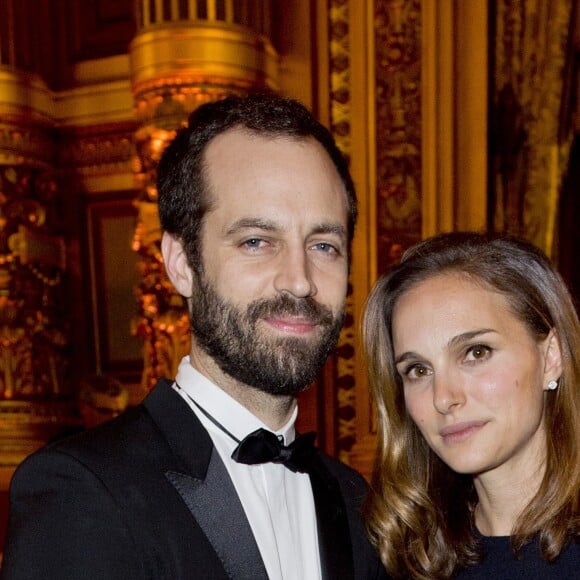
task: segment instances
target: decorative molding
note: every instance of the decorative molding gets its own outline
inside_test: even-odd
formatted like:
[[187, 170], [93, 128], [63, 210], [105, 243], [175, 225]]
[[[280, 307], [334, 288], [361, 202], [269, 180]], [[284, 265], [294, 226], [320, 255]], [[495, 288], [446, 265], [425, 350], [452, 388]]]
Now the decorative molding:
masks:
[[86, 174], [105, 174], [122, 171], [132, 173], [136, 151], [133, 139], [136, 123], [128, 123], [124, 126], [120, 125], [91, 127], [91, 129], [68, 131], [62, 133], [62, 140], [59, 150], [59, 166], [69, 171], [77, 171]]
[[55, 149], [55, 145], [50, 128], [25, 122], [24, 116], [10, 118], [9, 115], [0, 114], [0, 165], [8, 165], [13, 166], [20, 165], [47, 169], [50, 168]]

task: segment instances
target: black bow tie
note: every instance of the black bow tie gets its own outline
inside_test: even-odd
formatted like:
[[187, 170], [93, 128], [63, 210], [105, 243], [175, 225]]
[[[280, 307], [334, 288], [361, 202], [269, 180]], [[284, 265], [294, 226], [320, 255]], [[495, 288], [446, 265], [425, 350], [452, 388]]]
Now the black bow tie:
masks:
[[280, 439], [273, 433], [261, 427], [244, 438], [235, 449], [231, 457], [237, 462], [250, 465], [259, 464], [270, 462], [283, 464], [293, 472], [306, 472], [315, 450], [314, 445], [316, 434], [311, 432], [300, 435], [288, 446], [283, 445]]
[[[271, 462], [283, 464], [293, 472], [307, 472], [315, 450], [314, 443], [316, 432], [310, 432], [297, 436], [293, 442], [287, 446], [283, 445], [280, 439], [271, 431], [261, 428], [249, 434], [241, 441], [232, 434], [219, 422], [184, 391], [183, 391], [189, 400], [217, 427], [238, 444], [231, 456], [236, 462], [249, 465], [261, 464]], [[183, 390], [176, 381], [175, 385], [179, 390]]]

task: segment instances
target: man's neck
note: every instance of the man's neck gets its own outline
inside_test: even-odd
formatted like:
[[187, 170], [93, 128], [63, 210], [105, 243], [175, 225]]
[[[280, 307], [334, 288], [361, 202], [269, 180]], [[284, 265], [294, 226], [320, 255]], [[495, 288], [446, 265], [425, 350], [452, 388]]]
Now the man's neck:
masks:
[[269, 394], [240, 382], [223, 372], [211, 357], [192, 349], [190, 353], [190, 363], [196, 370], [242, 405], [256, 417], [271, 429], [275, 431], [284, 426], [289, 420], [297, 404], [295, 397]]

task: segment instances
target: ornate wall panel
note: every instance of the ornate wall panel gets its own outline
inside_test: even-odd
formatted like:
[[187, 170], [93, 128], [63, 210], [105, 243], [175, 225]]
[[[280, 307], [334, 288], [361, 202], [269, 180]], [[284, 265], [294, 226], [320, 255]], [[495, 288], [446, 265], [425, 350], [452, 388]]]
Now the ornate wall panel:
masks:
[[4, 468], [11, 467], [55, 434], [59, 425], [71, 420], [72, 410], [70, 403], [70, 320], [67, 308], [67, 254], [64, 233], [62, 203], [53, 165], [54, 157], [53, 128], [50, 117], [50, 103], [44, 83], [33, 75], [0, 70], [0, 252], [0, 476]]
[[337, 350], [338, 452], [341, 459], [350, 463], [366, 475], [370, 473], [374, 443], [373, 413], [368, 395], [366, 376], [359, 338], [360, 317], [365, 298], [376, 276], [397, 260], [402, 250], [421, 237], [421, 114], [420, 87], [421, 2], [383, 1], [359, 3], [342, 0], [329, 1], [330, 59], [330, 125], [341, 149], [351, 159], [351, 168], [358, 192], [361, 214], [353, 251], [353, 267], [347, 307], [348, 316]]
[[377, 201], [377, 254], [380, 258], [376, 270], [379, 275], [397, 262], [403, 249], [421, 239], [421, 22], [421, 0], [406, 1], [392, 0], [375, 3], [376, 42], [375, 71], [377, 89], [376, 99]]

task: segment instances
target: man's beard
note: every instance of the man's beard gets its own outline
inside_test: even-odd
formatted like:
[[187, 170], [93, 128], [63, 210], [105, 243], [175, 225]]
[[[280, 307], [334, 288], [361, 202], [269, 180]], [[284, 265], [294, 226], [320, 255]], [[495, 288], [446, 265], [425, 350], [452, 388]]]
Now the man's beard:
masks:
[[[198, 273], [195, 277], [190, 313], [190, 324], [197, 343], [217, 364], [221, 370], [240, 382], [270, 394], [295, 396], [310, 385], [326, 361], [336, 344], [344, 318], [343, 310], [334, 316], [330, 309], [311, 298], [296, 299], [286, 294], [281, 294], [275, 298], [256, 300], [242, 310], [219, 296], [214, 286], [205, 279], [203, 273]], [[264, 328], [257, 328], [259, 319], [277, 316], [298, 316], [310, 323], [318, 326], [317, 337], [267, 336]]]

